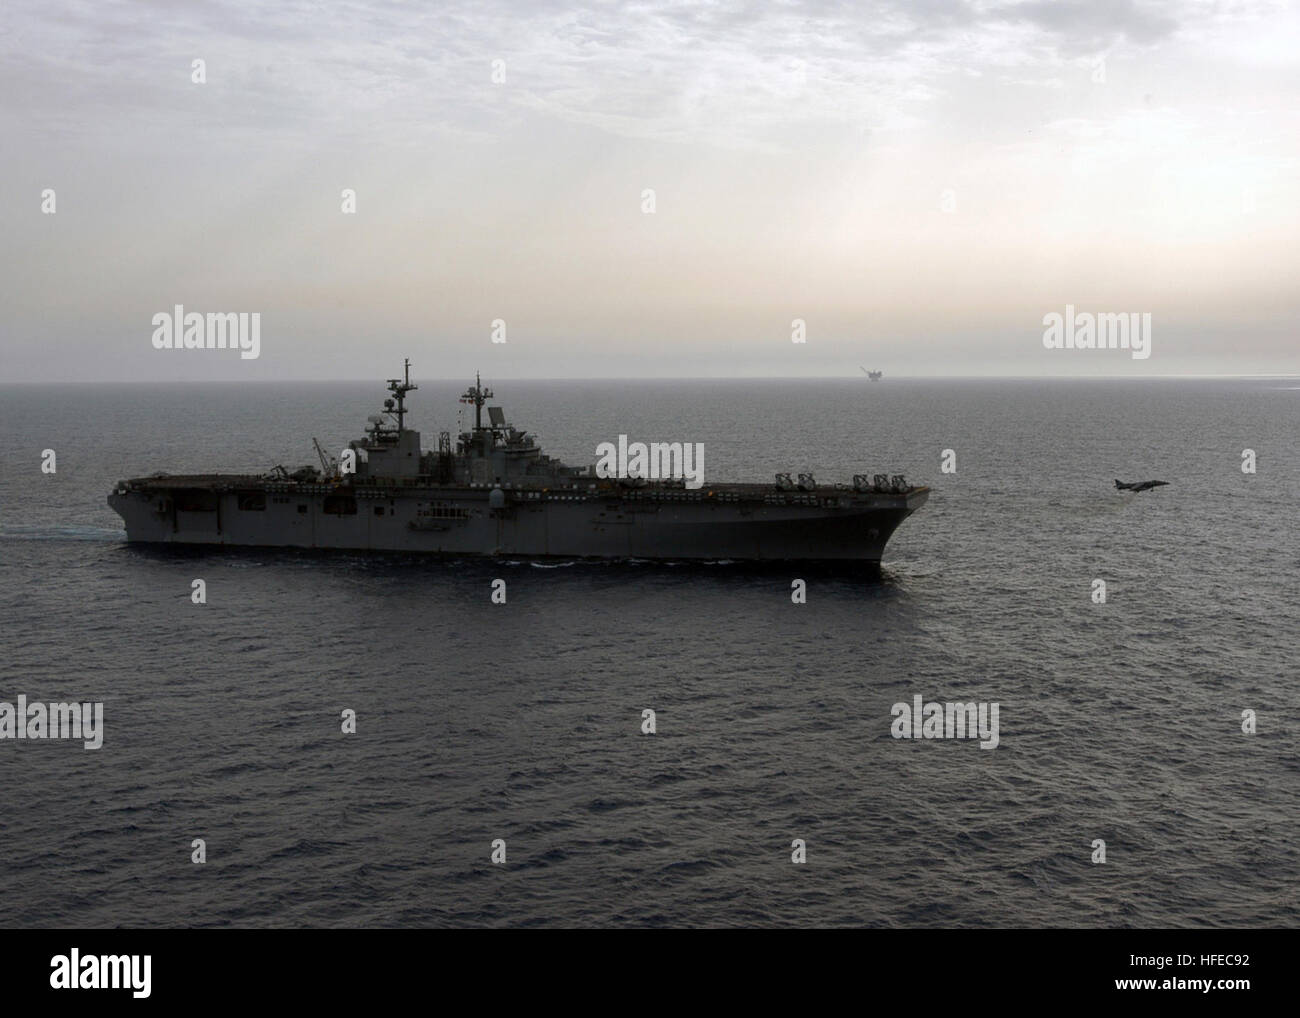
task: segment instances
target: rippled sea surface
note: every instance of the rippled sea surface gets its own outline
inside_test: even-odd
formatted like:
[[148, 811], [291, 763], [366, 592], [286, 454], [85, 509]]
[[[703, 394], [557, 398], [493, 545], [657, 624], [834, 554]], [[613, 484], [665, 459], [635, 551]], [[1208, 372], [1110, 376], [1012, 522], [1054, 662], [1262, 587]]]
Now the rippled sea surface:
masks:
[[[589, 462], [607, 438], [703, 441], [711, 480], [768, 479], [775, 471], [811, 470], [823, 481], [899, 471], [935, 490], [887, 547], [883, 580], [809, 575], [807, 604], [791, 604], [790, 576], [725, 567], [457, 562], [294, 552], [164, 552], [129, 546], [104, 498], [116, 480], [157, 471], [255, 471], [314, 462], [310, 437], [336, 450], [377, 410], [382, 385], [0, 387], [0, 624], [0, 701], [104, 701], [105, 739], [97, 752], [69, 742], [0, 741], [0, 854], [6, 927], [136, 926], [1295, 926], [1300, 918], [1300, 707], [1295, 650], [1300, 629], [1300, 387], [1290, 381], [889, 381], [497, 382], [509, 418], [569, 462]], [[891, 738], [891, 706], [913, 698], [999, 703], [1000, 745]], [[423, 383], [411, 402], [427, 446], [454, 424], [460, 381]], [[1172, 482], [1152, 493], [1117, 495], [1113, 478]], [[489, 603], [493, 578], [507, 579], [508, 604]], [[190, 603], [192, 579], [206, 580], [208, 604]], [[357, 734], [340, 733], [340, 712], [357, 711]], [[657, 734], [640, 734], [645, 708], [657, 711]], [[493, 839], [507, 842], [506, 865], [490, 863]], [[206, 840], [207, 863], [191, 863], [192, 839]], [[42, 450], [56, 450], [57, 473], [41, 473]], [[1107, 604], [1092, 603], [1092, 580], [1106, 580]], [[792, 840], [806, 841], [807, 863], [791, 863]], [[1257, 711], [1258, 734], [1242, 734], [1245, 709]], [[955, 451], [957, 472], [940, 473], [942, 450]], [[1257, 474], [1240, 470], [1246, 448], [1258, 455]], [[1092, 863], [1094, 840], [1105, 840], [1106, 863]]]

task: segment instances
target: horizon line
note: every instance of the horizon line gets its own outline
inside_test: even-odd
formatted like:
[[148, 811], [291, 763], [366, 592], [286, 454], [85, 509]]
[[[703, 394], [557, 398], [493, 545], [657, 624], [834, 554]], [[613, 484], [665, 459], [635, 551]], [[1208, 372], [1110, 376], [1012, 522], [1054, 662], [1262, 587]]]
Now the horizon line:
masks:
[[[1008, 374], [1004, 375], [885, 375], [881, 380], [872, 380], [862, 375], [653, 375], [551, 376], [544, 377], [492, 375], [493, 380], [503, 382], [597, 382], [676, 381], [683, 382], [706, 381], [860, 381], [867, 386], [887, 380], [898, 381], [1088, 381], [1130, 382], [1180, 380], [1300, 380], [1300, 372], [1290, 373], [1203, 374], [1199, 373], [1133, 375]], [[347, 378], [268, 378], [164, 379], [146, 380], [125, 378], [53, 380], [16, 380], [0, 381], [0, 388], [34, 385], [134, 385], [142, 386], [227, 384], [250, 385], [298, 384], [339, 384], [366, 381], [361, 375]], [[450, 381], [459, 376], [446, 375], [426, 378], [427, 381]]]

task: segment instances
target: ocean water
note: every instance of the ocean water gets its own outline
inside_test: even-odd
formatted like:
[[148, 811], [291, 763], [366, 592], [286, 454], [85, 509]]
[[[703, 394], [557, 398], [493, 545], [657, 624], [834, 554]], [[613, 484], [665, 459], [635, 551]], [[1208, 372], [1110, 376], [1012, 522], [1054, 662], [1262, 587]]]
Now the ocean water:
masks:
[[[310, 437], [336, 450], [377, 410], [382, 385], [0, 387], [0, 609], [0, 701], [103, 701], [104, 747], [88, 752], [77, 742], [0, 741], [0, 851], [5, 926], [843, 926], [1294, 927], [1300, 919], [1300, 754], [1295, 651], [1300, 625], [1300, 387], [1289, 381], [851, 381], [495, 382], [510, 418], [570, 462], [591, 462], [597, 442], [618, 437], [704, 442], [707, 478], [739, 481], [810, 468], [823, 482], [885, 471], [932, 484], [932, 498], [890, 541], [882, 579], [808, 574], [807, 604], [791, 604], [789, 575], [730, 567], [457, 561], [296, 552], [161, 551], [129, 546], [104, 497], [117, 479], [159, 471], [256, 471], [315, 462]], [[998, 702], [1000, 744], [891, 738], [892, 704], [927, 700]], [[454, 424], [461, 381], [422, 382], [410, 405], [428, 446]], [[1152, 493], [1116, 494], [1113, 478], [1172, 482]], [[488, 600], [495, 577], [507, 579], [508, 604]], [[190, 603], [192, 579], [206, 580], [208, 604]], [[644, 708], [657, 711], [657, 734], [640, 734]], [[340, 733], [342, 710], [357, 711], [357, 734]], [[42, 450], [56, 450], [57, 473], [41, 473]], [[806, 842], [807, 863], [791, 863], [792, 840]], [[1107, 603], [1092, 603], [1093, 579], [1106, 580]], [[206, 840], [207, 862], [190, 861], [194, 838]], [[506, 864], [490, 862], [493, 840], [506, 841]], [[1241, 732], [1246, 709], [1257, 711], [1257, 734]], [[1257, 452], [1257, 473], [1240, 470], [1246, 448]], [[943, 450], [956, 453], [956, 473], [940, 472]], [[1092, 862], [1094, 839], [1106, 842], [1106, 863]]]

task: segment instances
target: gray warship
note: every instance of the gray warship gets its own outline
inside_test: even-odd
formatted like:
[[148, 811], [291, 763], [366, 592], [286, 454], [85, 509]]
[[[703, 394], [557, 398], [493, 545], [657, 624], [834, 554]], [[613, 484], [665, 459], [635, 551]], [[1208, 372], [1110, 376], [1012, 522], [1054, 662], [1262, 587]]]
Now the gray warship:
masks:
[[453, 447], [450, 432], [440, 432], [436, 450], [423, 451], [419, 432], [406, 427], [406, 396], [413, 390], [408, 359], [402, 379], [390, 379], [382, 414], [371, 415], [364, 438], [349, 442], [340, 459], [329, 457], [313, 438], [321, 466], [288, 471], [282, 465], [265, 474], [152, 475], [118, 482], [107, 502], [124, 520], [128, 541], [144, 543], [404, 552], [451, 556], [494, 556], [512, 559], [596, 559], [763, 562], [797, 561], [858, 564], [876, 573], [886, 542], [902, 521], [926, 502], [930, 489], [908, 484], [902, 475], [855, 475], [852, 484], [819, 485], [810, 474], [777, 474], [774, 483], [715, 483], [691, 490], [680, 480], [598, 476], [595, 466], [570, 467], [543, 453], [533, 436], [510, 425], [479, 377], [460, 399], [474, 407], [474, 428], [459, 434]]

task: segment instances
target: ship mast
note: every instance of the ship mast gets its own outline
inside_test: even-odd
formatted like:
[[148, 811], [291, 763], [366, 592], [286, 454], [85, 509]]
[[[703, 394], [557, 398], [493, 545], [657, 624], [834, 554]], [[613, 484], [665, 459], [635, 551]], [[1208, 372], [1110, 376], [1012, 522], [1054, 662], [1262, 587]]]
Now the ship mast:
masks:
[[466, 390], [461, 398], [462, 402], [472, 403], [475, 408], [475, 431], [482, 431], [481, 416], [481, 410], [487, 400], [494, 397], [493, 391], [483, 388], [481, 384], [481, 376], [476, 372], [476, 385]]
[[394, 410], [394, 399], [385, 400], [385, 408], [391, 415], [396, 416], [399, 436], [404, 429], [404, 414], [407, 412], [404, 407], [404, 398], [407, 392], [418, 389], [417, 385], [410, 384], [409, 371], [410, 362], [408, 357], [404, 362], [404, 379], [388, 379], [388, 387], [395, 397], [396, 406]]

